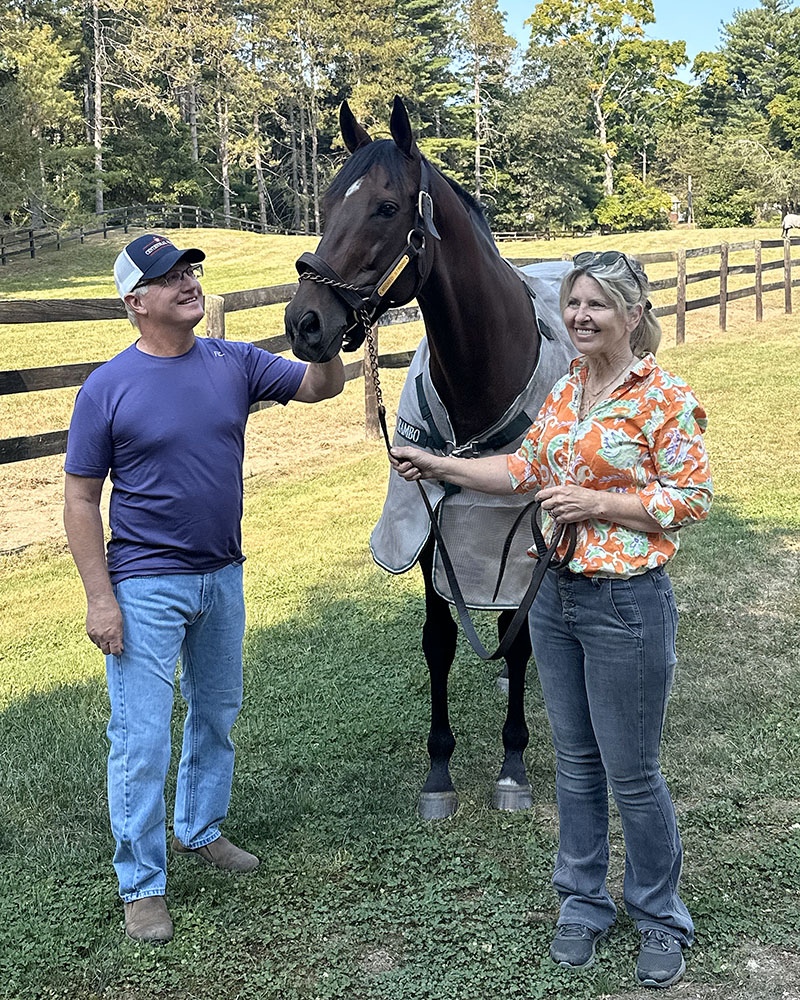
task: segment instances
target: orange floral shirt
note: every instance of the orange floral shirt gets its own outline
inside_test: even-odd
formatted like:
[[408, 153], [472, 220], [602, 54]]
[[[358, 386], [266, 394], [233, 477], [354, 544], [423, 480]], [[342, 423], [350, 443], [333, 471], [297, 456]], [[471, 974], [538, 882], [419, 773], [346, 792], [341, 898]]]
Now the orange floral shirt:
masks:
[[[588, 371], [583, 356], [573, 360], [569, 374], [556, 383], [517, 452], [508, 456], [508, 471], [515, 491], [524, 492], [555, 485], [576, 485], [587, 488], [637, 494], [647, 512], [662, 525], [664, 531], [647, 533], [606, 521], [592, 519], [577, 523], [577, 545], [568, 569], [586, 575], [629, 577], [665, 564], [679, 548], [677, 528], [706, 517], [712, 501], [712, 484], [703, 435], [707, 422], [706, 413], [686, 383], [662, 369], [650, 353], [637, 363], [624, 382], [580, 420], [579, 411]], [[545, 534], [552, 532], [553, 520], [543, 511]], [[565, 553], [566, 543], [562, 542], [558, 553]]]

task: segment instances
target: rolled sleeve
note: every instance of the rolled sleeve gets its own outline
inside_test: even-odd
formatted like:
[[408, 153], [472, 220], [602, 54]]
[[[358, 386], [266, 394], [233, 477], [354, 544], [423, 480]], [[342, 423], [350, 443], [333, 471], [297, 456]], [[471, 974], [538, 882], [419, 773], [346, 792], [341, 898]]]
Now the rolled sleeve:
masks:
[[534, 432], [535, 424], [516, 452], [507, 456], [507, 467], [510, 481], [514, 492], [523, 493], [533, 491], [539, 487], [539, 468], [536, 456], [536, 440], [537, 436]]
[[696, 521], [703, 520], [708, 514], [713, 499], [713, 487], [708, 458], [702, 435], [707, 423], [705, 411], [692, 394], [687, 394], [680, 404], [658, 427], [653, 436], [650, 449], [657, 477], [637, 492], [647, 512], [666, 529], [675, 529]]

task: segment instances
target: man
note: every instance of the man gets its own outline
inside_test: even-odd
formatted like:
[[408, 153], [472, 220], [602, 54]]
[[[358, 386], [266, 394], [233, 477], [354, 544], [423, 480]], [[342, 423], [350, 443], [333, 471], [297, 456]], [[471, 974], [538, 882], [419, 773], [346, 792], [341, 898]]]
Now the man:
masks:
[[[110, 700], [108, 790], [111, 824], [117, 847], [114, 858], [128, 937], [142, 941], [170, 941], [174, 929], [165, 903], [166, 855], [164, 785], [170, 757], [170, 732], [175, 666], [181, 656], [180, 687], [188, 706], [175, 800], [173, 852], [226, 870], [246, 872], [258, 866], [258, 858], [219, 835], [230, 799], [234, 754], [230, 733], [242, 700], [242, 643], [245, 619], [242, 582], [241, 522], [244, 431], [250, 405], [260, 399], [313, 402], [338, 395], [345, 376], [339, 357], [322, 364], [305, 364], [273, 355], [250, 344], [195, 337], [194, 329], [205, 313], [199, 279], [205, 254], [197, 249], [180, 250], [164, 236], [147, 234], [131, 242], [115, 261], [115, 284], [140, 339], [91, 374], [77, 396], [67, 447], [64, 520], [69, 544], [87, 595], [87, 634], [105, 655]], [[106, 557], [99, 505], [104, 479], [111, 472], [110, 539]]]

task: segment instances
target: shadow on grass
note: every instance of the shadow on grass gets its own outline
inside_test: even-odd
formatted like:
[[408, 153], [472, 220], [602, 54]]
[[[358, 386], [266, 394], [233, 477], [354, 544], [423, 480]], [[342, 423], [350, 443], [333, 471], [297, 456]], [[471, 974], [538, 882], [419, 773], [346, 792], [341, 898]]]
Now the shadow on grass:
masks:
[[[72, 686], [14, 701], [0, 718], [3, 770], [0, 872], [8, 890], [0, 900], [0, 926], [10, 944], [0, 950], [0, 994], [17, 997], [213, 996], [430, 1000], [434, 995], [589, 998], [627, 987], [635, 951], [634, 929], [624, 916], [595, 969], [578, 980], [551, 966], [545, 955], [556, 912], [549, 881], [555, 838], [548, 806], [552, 798], [552, 752], [538, 688], [532, 681], [528, 697], [532, 736], [528, 759], [539, 808], [526, 815], [494, 814], [485, 807], [499, 761], [504, 703], [494, 690], [494, 668], [478, 663], [462, 642], [452, 677], [452, 718], [459, 741], [453, 767], [463, 806], [450, 822], [422, 825], [413, 813], [426, 765], [428, 684], [419, 644], [423, 600], [373, 571], [341, 566], [306, 592], [304, 608], [272, 627], [249, 630], [246, 640], [246, 703], [236, 729], [237, 769], [227, 833], [263, 857], [255, 876], [240, 879], [177, 863], [170, 866], [169, 901], [176, 923], [176, 941], [162, 950], [137, 948], [122, 939], [104, 797], [106, 696], [101, 683]], [[800, 531], [739, 520], [723, 500], [708, 525], [687, 533], [672, 576], [682, 613], [680, 667], [665, 740], [665, 769], [680, 806], [687, 856], [684, 895], [699, 924], [689, 972], [710, 983], [727, 982], [726, 965], [748, 935], [770, 945], [797, 947], [800, 849], [793, 801], [800, 747], [796, 574]], [[177, 710], [173, 736], [178, 741], [183, 712]], [[482, 626], [488, 639], [494, 626], [486, 615]]]

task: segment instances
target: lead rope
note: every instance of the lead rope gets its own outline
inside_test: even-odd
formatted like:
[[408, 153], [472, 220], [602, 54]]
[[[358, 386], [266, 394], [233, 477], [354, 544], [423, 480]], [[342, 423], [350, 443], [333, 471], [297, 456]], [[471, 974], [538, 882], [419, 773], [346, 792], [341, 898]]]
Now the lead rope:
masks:
[[[475, 653], [483, 660], [496, 660], [506, 656], [527, 616], [546, 572], [552, 562], [557, 548], [566, 532], [568, 536], [568, 552], [553, 566], [566, 566], [573, 556], [576, 541], [576, 529], [574, 524], [562, 525], [548, 548], [535, 518], [541, 506], [535, 499], [524, 507], [516, 519], [506, 539], [495, 592], [495, 598], [499, 590], [513, 536], [527, 511], [531, 509], [531, 526], [539, 557], [529, 585], [517, 609], [496, 650], [492, 653], [488, 652], [477, 633], [465, 602], [433, 508], [421, 482], [417, 480], [416, 484], [427, 512], [451, 592], [463, 630]], [[379, 374], [378, 354], [373, 332], [365, 310], [359, 316], [364, 325], [368, 360], [376, 398], [378, 417], [387, 453], [391, 451]]]

